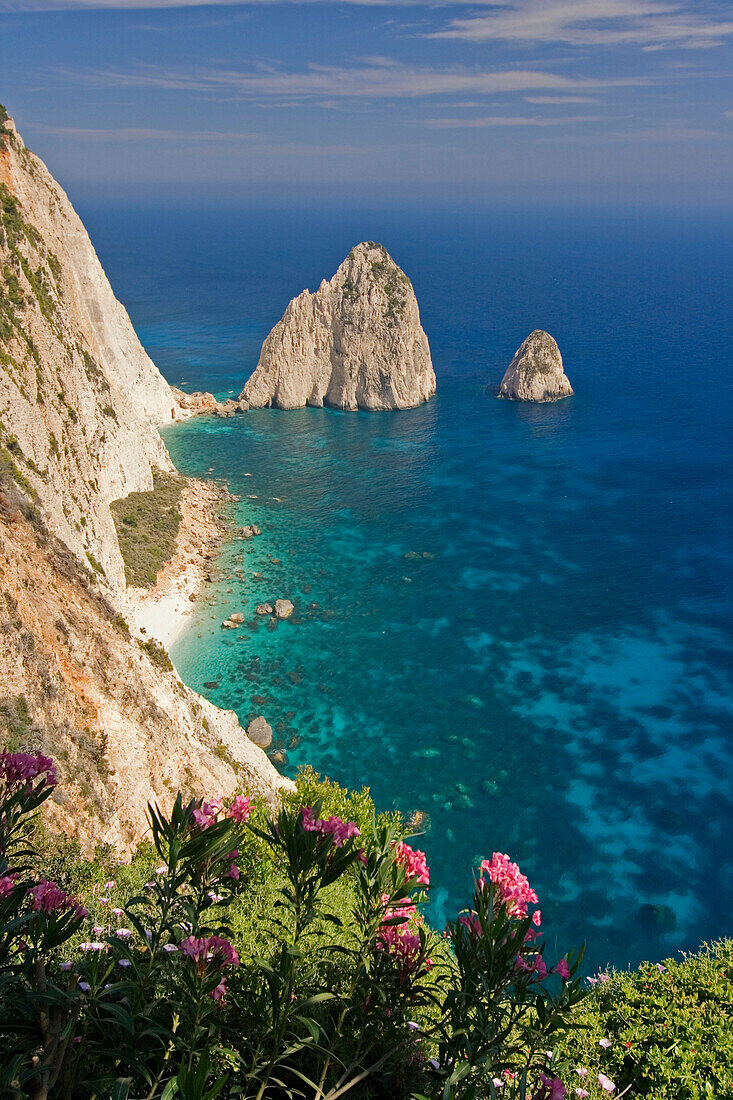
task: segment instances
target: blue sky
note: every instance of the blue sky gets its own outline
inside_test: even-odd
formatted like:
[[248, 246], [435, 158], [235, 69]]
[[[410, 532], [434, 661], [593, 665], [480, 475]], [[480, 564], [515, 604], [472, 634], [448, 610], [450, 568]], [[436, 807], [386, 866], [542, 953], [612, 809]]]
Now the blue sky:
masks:
[[730, 204], [733, 161], [733, 3], [719, 0], [505, 0], [501, 3], [382, 3], [371, 0], [199, 4], [137, 0], [0, 0], [0, 95], [28, 141], [65, 184], [150, 186], [370, 189], [539, 200]]

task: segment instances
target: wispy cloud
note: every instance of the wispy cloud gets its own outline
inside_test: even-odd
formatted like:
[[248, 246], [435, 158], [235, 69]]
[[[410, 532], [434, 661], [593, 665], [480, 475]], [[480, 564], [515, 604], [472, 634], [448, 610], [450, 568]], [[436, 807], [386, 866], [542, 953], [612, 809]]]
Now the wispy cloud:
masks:
[[81, 74], [75, 72], [64, 75], [98, 86], [132, 87], [189, 90], [219, 94], [223, 92], [247, 99], [276, 99], [293, 103], [304, 100], [335, 101], [364, 98], [373, 100], [412, 99], [441, 95], [488, 95], [498, 93], [537, 91], [572, 92], [578, 90], [638, 86], [649, 82], [643, 77], [601, 78], [573, 78], [550, 72], [516, 69], [492, 71], [463, 67], [439, 68], [410, 66], [384, 58], [348, 67], [311, 64], [299, 72], [272, 67], [260, 67], [242, 71], [211, 68], [195, 69], [188, 71], [148, 67], [125, 71], [104, 70]]
[[508, 116], [489, 116], [473, 118], [439, 118], [427, 119], [425, 123], [428, 127], [436, 129], [465, 129], [495, 127], [544, 127], [580, 123], [599, 122], [599, 116], [582, 116], [578, 115], [559, 118]]
[[[469, 8], [468, 13], [449, 20], [446, 26], [430, 33], [428, 37], [484, 41], [495, 40], [519, 43], [564, 43], [575, 46], [599, 45], [603, 46], [628, 45], [650, 50], [673, 47], [710, 47], [719, 45], [733, 35], [733, 20], [720, 17], [712, 0], [475, 0], [469, 5], [463, 0], [433, 0], [432, 12], [458, 7]], [[426, 8], [423, 0], [344, 0], [0, 0], [0, 14], [72, 10], [157, 10], [210, 6], [247, 8], [299, 3], [308, 5], [341, 3], [378, 8], [393, 7], [412, 9]]]
[[29, 124], [23, 126], [24, 133], [55, 135], [71, 141], [102, 143], [164, 143], [173, 147], [179, 145], [187, 152], [191, 144], [208, 143], [221, 146], [236, 145], [250, 146], [260, 156], [266, 155], [337, 159], [352, 156], [367, 157], [385, 152], [383, 145], [335, 142], [331, 143], [316, 143], [292, 141], [273, 141], [270, 134], [220, 131], [199, 131], [119, 127], [101, 128], [59, 127]]
[[733, 139], [733, 134], [699, 127], [671, 126], [665, 126], [649, 127], [623, 133], [617, 133], [610, 136], [631, 141], [641, 140], [646, 141], [655, 141], [675, 143], [689, 141], [706, 141], [712, 139], [719, 140], [728, 137]]
[[532, 42], [563, 43], [575, 46], [604, 46], [631, 45], [648, 49], [673, 46], [710, 47], [719, 45], [733, 34], [733, 20], [719, 18], [712, 6], [704, 0], [697, 0], [694, 4], [680, 0], [505, 0], [491, 5], [491, 12], [463, 16], [453, 19], [445, 29], [433, 33], [430, 37], [463, 39], [473, 41], [501, 40], [522, 43]]
[[541, 95], [537, 96], [528, 96], [524, 97], [526, 102], [539, 105], [553, 105], [597, 103], [598, 101], [596, 97], [567, 95]]
[[179, 130], [145, 128], [120, 127], [106, 128], [56, 127], [30, 124], [23, 128], [29, 132], [49, 134], [90, 141], [133, 142], [141, 142], [152, 141], [156, 142], [221, 143], [253, 142], [261, 137], [257, 133]]

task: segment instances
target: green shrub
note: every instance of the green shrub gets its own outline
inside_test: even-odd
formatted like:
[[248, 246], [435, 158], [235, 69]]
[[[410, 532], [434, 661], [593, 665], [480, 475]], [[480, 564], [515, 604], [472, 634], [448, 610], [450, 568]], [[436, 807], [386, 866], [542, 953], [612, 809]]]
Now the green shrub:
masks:
[[155, 665], [165, 671], [172, 671], [174, 667], [164, 646], [154, 639], [150, 639], [144, 642], [139, 642], [141, 647]]
[[[679, 961], [669, 959], [657, 964], [645, 963], [633, 972], [613, 972], [599, 980], [578, 1013], [578, 1021], [586, 1030], [575, 1034], [564, 1050], [573, 1060], [589, 1070], [588, 1080], [596, 1082], [599, 1071], [613, 1081], [618, 1092], [630, 1089], [629, 1095], [664, 1100], [692, 1100], [733, 1096], [733, 939], [705, 947], [697, 954], [686, 955]], [[599, 1097], [604, 1094], [597, 1088], [590, 1095]]]
[[23, 694], [14, 698], [8, 697], [0, 700], [0, 743], [5, 750], [12, 751], [20, 751], [28, 748], [31, 742], [32, 720], [30, 716], [27, 699]]
[[94, 571], [101, 576], [105, 576], [105, 572], [101, 564], [98, 560], [90, 551], [86, 551], [86, 556]]
[[154, 487], [152, 491], [135, 493], [112, 503], [111, 509], [115, 523], [120, 549], [125, 566], [125, 575], [128, 586], [149, 587], [155, 585], [158, 572], [174, 552], [181, 519], [179, 504], [184, 480], [178, 476], [155, 470], [153, 474]]

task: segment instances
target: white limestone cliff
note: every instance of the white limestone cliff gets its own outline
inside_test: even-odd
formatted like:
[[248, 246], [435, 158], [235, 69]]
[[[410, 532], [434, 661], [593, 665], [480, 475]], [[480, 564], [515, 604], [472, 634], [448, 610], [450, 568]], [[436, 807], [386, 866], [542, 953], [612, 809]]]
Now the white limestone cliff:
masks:
[[233, 712], [222, 712], [182, 684], [163, 649], [125, 623], [125, 574], [110, 503], [133, 492], [153, 489], [153, 471], [174, 469], [157, 427], [193, 412], [180, 409], [172, 391], [141, 346], [124, 307], [116, 300], [85, 230], [68, 199], [41, 161], [27, 149], [11, 121], [0, 107], [0, 626], [0, 745], [46, 752], [57, 760], [63, 782], [47, 811], [60, 827], [79, 838], [85, 850], [102, 841], [129, 852], [147, 829], [146, 809], [149, 798], [169, 809], [178, 789], [201, 795], [228, 794], [241, 786], [273, 805], [286, 785], [264, 752], [249, 740]]
[[410, 281], [382, 245], [368, 242], [355, 246], [329, 282], [324, 280], [315, 294], [305, 290], [287, 306], [284, 316], [265, 339], [257, 368], [244, 387], [240, 400], [253, 408], [271, 406], [286, 409], [324, 405], [344, 409], [394, 410], [411, 408], [429, 399], [435, 392], [436, 384], [427, 337], [422, 327], [416, 298]]
[[116, 299], [84, 227], [63, 190], [36, 156], [27, 149], [10, 119], [5, 121], [0, 146], [0, 188], [2, 192], [2, 234], [0, 238], [0, 268], [4, 301], [0, 310], [3, 338], [0, 348], [0, 422], [10, 429], [26, 462], [25, 474], [38, 494], [39, 506], [51, 529], [80, 556], [90, 553], [101, 564], [108, 582], [119, 591], [124, 587], [124, 572], [109, 508], [110, 502], [131, 492], [152, 489], [152, 468], [172, 469], [157, 427], [183, 415], [165, 380], [145, 352], [121, 303]]

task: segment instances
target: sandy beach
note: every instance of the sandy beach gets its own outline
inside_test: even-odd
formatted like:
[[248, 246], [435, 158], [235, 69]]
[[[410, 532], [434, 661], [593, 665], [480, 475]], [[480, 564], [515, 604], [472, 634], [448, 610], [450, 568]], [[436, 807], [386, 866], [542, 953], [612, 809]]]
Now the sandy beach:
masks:
[[156, 638], [166, 649], [178, 638], [185, 628], [210, 567], [211, 560], [224, 538], [225, 526], [219, 518], [223, 503], [229, 498], [226, 490], [216, 484], [188, 478], [180, 499], [181, 520], [174, 554], [158, 573], [156, 585], [152, 589], [128, 588], [126, 595], [128, 612], [132, 623], [149, 638]]

